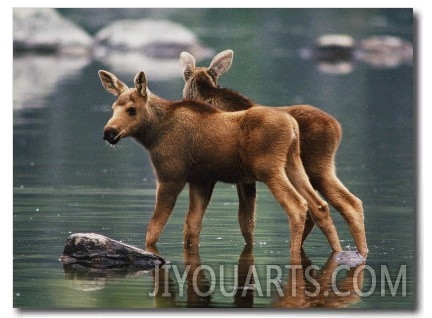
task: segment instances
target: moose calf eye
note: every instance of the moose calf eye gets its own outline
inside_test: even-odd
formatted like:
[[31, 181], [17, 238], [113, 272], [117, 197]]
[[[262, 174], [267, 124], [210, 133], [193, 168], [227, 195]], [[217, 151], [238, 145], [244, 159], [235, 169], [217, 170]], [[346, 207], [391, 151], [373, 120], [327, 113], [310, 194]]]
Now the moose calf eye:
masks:
[[129, 108], [126, 110], [129, 116], [134, 116], [138, 113], [137, 112], [136, 108], [130, 107], [132, 108]]

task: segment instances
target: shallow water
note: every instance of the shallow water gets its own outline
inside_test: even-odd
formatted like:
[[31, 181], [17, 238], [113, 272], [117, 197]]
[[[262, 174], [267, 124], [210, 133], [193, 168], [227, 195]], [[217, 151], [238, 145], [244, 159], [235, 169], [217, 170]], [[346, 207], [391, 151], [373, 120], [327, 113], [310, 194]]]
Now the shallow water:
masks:
[[[237, 220], [238, 201], [234, 186], [218, 183], [204, 220], [199, 253], [184, 253], [182, 245], [183, 220], [188, 204], [187, 187], [182, 193], [158, 244], [158, 253], [171, 263], [156, 271], [135, 273], [70, 271], [58, 262], [68, 235], [77, 232], [95, 232], [143, 248], [146, 228], [155, 204], [155, 178], [146, 152], [132, 140], [125, 139], [113, 148], [102, 142], [102, 129], [109, 116], [113, 98], [102, 89], [96, 73], [99, 68], [110, 69], [97, 61], [64, 61], [50, 57], [14, 57], [13, 221], [14, 263], [13, 307], [26, 308], [139, 308], [172, 307], [337, 307], [380, 309], [410, 309], [415, 307], [417, 284], [416, 267], [415, 160], [415, 109], [413, 105], [413, 67], [409, 64], [378, 68], [359, 61], [352, 63], [352, 71], [346, 74], [328, 74], [319, 69], [315, 61], [300, 59], [298, 51], [324, 33], [348, 33], [358, 40], [376, 34], [391, 34], [412, 41], [412, 10], [211, 10], [101, 10], [96, 16], [92, 10], [62, 9], [62, 13], [74, 19], [93, 33], [113, 18], [142, 16], [169, 19], [184, 24], [197, 34], [202, 43], [218, 52], [231, 47], [235, 53], [232, 69], [221, 78], [221, 85], [233, 88], [266, 105], [310, 103], [336, 116], [344, 130], [344, 136], [337, 158], [338, 175], [345, 185], [363, 201], [368, 242], [370, 252], [364, 265], [350, 269], [336, 265], [324, 235], [315, 229], [306, 242], [302, 266], [290, 263], [288, 244], [289, 234], [287, 218], [264, 185], [258, 185], [257, 222], [253, 250], [245, 248]], [[153, 92], [170, 99], [180, 99], [183, 85], [179, 68], [177, 77], [160, 81], [147, 80]], [[333, 218], [344, 247], [354, 249], [354, 243], [342, 218], [332, 209]], [[27, 89], [32, 82], [22, 73], [30, 67], [41, 89]], [[121, 79], [131, 84], [134, 73]]]

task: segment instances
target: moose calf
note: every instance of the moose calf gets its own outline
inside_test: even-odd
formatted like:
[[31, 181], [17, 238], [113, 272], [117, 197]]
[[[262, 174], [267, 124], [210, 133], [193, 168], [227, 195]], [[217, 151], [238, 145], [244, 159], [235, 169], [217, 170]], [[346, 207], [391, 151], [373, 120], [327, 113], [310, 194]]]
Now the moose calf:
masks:
[[113, 114], [104, 128], [104, 139], [114, 145], [121, 139], [129, 136], [133, 137], [148, 150], [157, 179], [156, 205], [146, 233], [146, 244], [151, 247], [155, 245], [173, 209], [178, 195], [187, 183], [189, 184], [190, 203], [184, 226], [184, 241], [186, 246], [198, 246], [203, 216], [209, 202], [214, 185], [218, 181], [249, 184], [260, 181], [266, 184], [289, 218], [291, 241], [291, 255], [299, 259], [308, 207], [317, 216], [317, 220], [334, 251], [341, 251], [340, 243], [326, 203], [316, 193], [309, 182], [300, 158], [298, 123], [288, 114], [275, 109], [256, 107], [237, 112], [224, 112], [213, 106], [198, 101], [186, 100], [175, 102], [165, 100], [148, 91], [144, 72], [137, 73], [134, 80], [135, 88], [129, 88], [114, 75], [106, 71], [98, 71], [104, 89], [118, 97], [112, 106]]
[[[334, 159], [342, 136], [342, 130], [337, 120], [325, 112], [315, 107], [308, 105], [296, 105], [277, 108], [294, 117], [298, 123], [300, 131], [300, 153], [303, 164], [312, 186], [323, 195], [326, 200], [339, 211], [346, 221], [360, 253], [365, 257], [368, 251], [366, 240], [362, 202], [350, 192], [336, 176]], [[208, 68], [195, 66], [195, 58], [187, 52], [182, 52], [180, 56], [180, 63], [182, 67], [185, 84], [182, 97], [196, 99], [204, 101], [226, 111], [237, 111], [247, 109], [259, 105], [235, 91], [225, 88], [220, 88], [218, 84], [218, 78], [230, 68], [233, 58], [233, 50], [227, 50], [215, 55]], [[252, 235], [254, 224], [255, 194], [255, 184], [241, 184], [237, 184], [239, 199], [239, 222], [249, 224], [246, 233], [242, 233], [246, 239]], [[312, 230], [315, 222], [319, 225], [319, 216], [310, 211], [307, 218], [303, 239], [304, 241]]]

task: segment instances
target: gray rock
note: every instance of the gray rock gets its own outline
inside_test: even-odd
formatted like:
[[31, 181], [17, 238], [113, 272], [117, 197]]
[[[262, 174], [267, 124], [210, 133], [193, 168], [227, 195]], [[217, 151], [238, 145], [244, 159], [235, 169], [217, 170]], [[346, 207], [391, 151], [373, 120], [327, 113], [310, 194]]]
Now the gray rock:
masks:
[[13, 44], [15, 53], [25, 52], [48, 53], [53, 53], [65, 55], [85, 55], [89, 54], [91, 49], [93, 40], [88, 34], [74, 23], [60, 15], [55, 9], [49, 8], [13, 8]]
[[150, 19], [134, 20], [126, 19], [116, 21], [103, 28], [95, 35], [95, 39], [97, 46], [104, 47], [108, 50], [123, 51], [138, 51], [149, 57], [168, 58], [173, 58], [178, 59], [179, 53], [184, 50], [189, 50], [194, 51], [196, 55], [201, 56], [207, 52], [200, 44], [194, 33], [181, 25], [167, 20], [156, 20]]
[[375, 68], [394, 68], [403, 65], [412, 65], [413, 61], [413, 46], [411, 42], [398, 37], [387, 35], [381, 35], [373, 36], [357, 41], [349, 35], [341, 34], [326, 34], [316, 39], [313, 47], [300, 49], [299, 52], [300, 56], [305, 59], [312, 59], [316, 60], [318, 69], [327, 73], [347, 73], [352, 72], [355, 62], [359, 61]]
[[342, 251], [338, 253], [336, 253], [333, 257], [333, 258], [337, 263], [342, 265], [346, 265], [350, 267], [356, 267], [362, 264], [366, 261], [366, 258], [361, 255], [356, 251]]
[[158, 80], [165, 79], [178, 76], [180, 71], [178, 60], [179, 56], [182, 51], [187, 51], [194, 55], [199, 60], [211, 56], [213, 51], [201, 45], [194, 33], [181, 25], [167, 20], [157, 20], [149, 19], [131, 20], [128, 19], [115, 21], [99, 31], [95, 36], [95, 45], [94, 51], [96, 58], [106, 65], [115, 72], [125, 75], [135, 74], [137, 69], [144, 69], [150, 78]]
[[398, 37], [386, 35], [381, 35], [379, 36], [373, 36], [359, 41], [357, 55], [356, 53], [356, 58], [374, 67], [387, 68], [391, 68], [396, 67], [402, 64], [412, 64], [413, 60], [413, 45], [408, 41]]
[[178, 77], [181, 71], [178, 62], [178, 57], [182, 51], [188, 51], [199, 60], [213, 55], [213, 51], [201, 45], [193, 32], [181, 25], [167, 20], [140, 19], [136, 20], [117, 20], [100, 30], [93, 38], [77, 25], [63, 16], [56, 9], [46, 8], [13, 8], [13, 33], [14, 59], [26, 53], [35, 53], [31, 56], [38, 55], [65, 57], [78, 57], [98, 60], [115, 72], [124, 75], [135, 74], [137, 69], [143, 69], [154, 80], [163, 80]]
[[134, 268], [148, 269], [152, 269], [158, 266], [163, 266], [166, 262], [164, 259], [156, 255], [130, 245], [114, 240], [102, 235], [94, 233], [76, 233], [69, 236], [66, 241], [63, 253], [59, 260], [62, 264], [79, 264], [88, 267], [99, 269], [114, 268], [128, 266], [134, 266]]

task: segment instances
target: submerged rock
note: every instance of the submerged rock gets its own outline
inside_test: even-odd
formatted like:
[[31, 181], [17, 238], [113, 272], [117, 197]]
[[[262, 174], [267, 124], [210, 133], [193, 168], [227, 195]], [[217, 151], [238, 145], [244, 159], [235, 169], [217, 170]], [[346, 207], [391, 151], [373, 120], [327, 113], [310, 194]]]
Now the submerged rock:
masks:
[[69, 236], [66, 241], [63, 253], [59, 260], [62, 264], [78, 264], [96, 269], [119, 268], [126, 266], [132, 266], [136, 269], [141, 269], [148, 270], [162, 266], [167, 262], [159, 256], [127, 244], [114, 240], [102, 235], [94, 233], [76, 233]]
[[73, 22], [60, 15], [55, 9], [49, 8], [13, 8], [13, 45], [15, 53], [30, 52], [35, 53], [73, 55], [85, 55], [89, 54], [93, 41], [91, 36]]
[[346, 265], [350, 267], [355, 267], [365, 262], [366, 258], [364, 257], [356, 251], [341, 251], [333, 256], [333, 259], [339, 264]]

